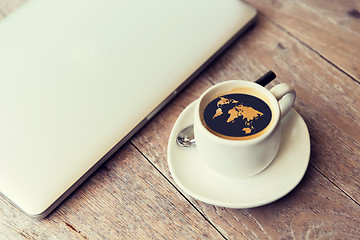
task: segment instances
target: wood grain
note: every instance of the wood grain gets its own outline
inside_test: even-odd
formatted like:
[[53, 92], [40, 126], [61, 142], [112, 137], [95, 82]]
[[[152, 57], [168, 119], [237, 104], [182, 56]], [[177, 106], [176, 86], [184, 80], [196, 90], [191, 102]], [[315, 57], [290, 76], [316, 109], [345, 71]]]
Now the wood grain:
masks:
[[315, 1], [307, 0], [275, 0], [271, 1], [263, 0], [247, 0], [245, 1], [254, 6], [284, 29], [286, 31], [290, 33], [317, 53], [360, 82], [360, 57], [358, 53], [360, 52], [360, 1], [354, 0], [339, 1], [335, 0], [319, 0]]
[[355, 203], [351, 202], [337, 189], [333, 186], [317, 172], [310, 168], [301, 184], [292, 192], [282, 199], [274, 203], [258, 208], [238, 210], [214, 207], [198, 203], [197, 205], [203, 211], [207, 217], [217, 223], [216, 226], [223, 231], [228, 239], [302, 239], [353, 239], [360, 234], [358, 227], [360, 223], [358, 218], [359, 208]]

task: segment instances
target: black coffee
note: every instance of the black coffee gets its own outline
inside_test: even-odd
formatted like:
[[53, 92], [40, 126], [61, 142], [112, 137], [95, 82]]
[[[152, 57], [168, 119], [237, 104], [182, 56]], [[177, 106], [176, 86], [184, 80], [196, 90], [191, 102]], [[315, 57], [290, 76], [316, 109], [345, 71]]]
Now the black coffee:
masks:
[[267, 103], [255, 96], [241, 93], [234, 93], [221, 96], [213, 100], [204, 108], [203, 119], [208, 129], [220, 137], [232, 139], [234, 138], [245, 139], [250, 138], [256, 134], [256, 136], [262, 135], [262, 131], [270, 124], [272, 117], [272, 113], [270, 108]]

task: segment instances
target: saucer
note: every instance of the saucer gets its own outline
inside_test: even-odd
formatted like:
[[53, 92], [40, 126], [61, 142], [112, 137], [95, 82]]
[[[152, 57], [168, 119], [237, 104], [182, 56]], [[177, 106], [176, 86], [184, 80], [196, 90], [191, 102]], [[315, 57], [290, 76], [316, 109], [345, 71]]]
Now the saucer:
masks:
[[288, 114], [282, 121], [281, 125], [282, 131], [282, 137], [280, 147], [275, 158], [269, 166], [260, 173], [252, 177], [244, 178], [229, 177], [219, 174], [208, 167], [201, 159], [197, 151], [195, 146], [185, 148], [180, 146], [176, 142], [176, 137], [179, 131], [187, 126], [193, 124], [193, 114], [196, 100], [188, 106], [180, 115], [175, 123], [170, 135], [167, 152], [168, 158], [168, 163], [171, 174], [177, 185], [185, 192], [196, 199], [206, 203], [222, 207], [233, 208], [248, 208], [260, 206], [270, 203], [284, 196], [297, 186], [303, 177], [308, 166], [310, 154], [310, 139], [307, 127], [301, 116], [293, 109]]

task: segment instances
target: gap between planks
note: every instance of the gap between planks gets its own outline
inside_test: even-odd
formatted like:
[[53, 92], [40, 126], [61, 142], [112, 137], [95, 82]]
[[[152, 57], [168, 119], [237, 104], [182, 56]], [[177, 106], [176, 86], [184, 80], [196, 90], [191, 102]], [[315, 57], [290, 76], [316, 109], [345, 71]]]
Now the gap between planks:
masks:
[[310, 163], [310, 164], [308, 165], [312, 167], [326, 179], [338, 189], [346, 196], [356, 204], [360, 206], [360, 203], [358, 202], [342, 189], [337, 185], [323, 173], [320, 170]]
[[192, 203], [177, 187], [161, 172], [151, 161], [146, 155], [142, 153], [140, 149], [130, 140], [131, 145], [150, 163], [152, 167], [154, 167], [159, 173], [182, 197], [198, 212], [213, 228], [225, 239], [227, 239], [223, 234], [208, 218]]
[[259, 15], [261, 15], [272, 23], [278, 28], [286, 33], [290, 37], [295, 39], [296, 40], [305, 47], [309, 49], [309, 50], [313, 52], [328, 63], [332, 66], [337, 69], [351, 79], [357, 83], [360, 84], [360, 80], [358, 80], [354, 77], [338, 66], [325, 57], [320, 53], [316, 50], [308, 45], [299, 38], [294, 35], [274, 20], [268, 16], [261, 12], [259, 12]]

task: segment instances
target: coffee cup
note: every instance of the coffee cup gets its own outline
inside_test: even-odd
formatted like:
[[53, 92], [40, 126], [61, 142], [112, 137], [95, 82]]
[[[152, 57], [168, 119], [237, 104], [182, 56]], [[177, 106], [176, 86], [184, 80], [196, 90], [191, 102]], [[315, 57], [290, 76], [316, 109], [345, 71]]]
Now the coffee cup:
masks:
[[248, 177], [256, 175], [266, 168], [272, 161], [275, 157], [279, 148], [281, 137], [281, 121], [292, 108], [296, 95], [294, 89], [287, 84], [283, 83], [277, 85], [269, 90], [258, 84], [251, 82], [240, 80], [230, 80], [215, 85], [205, 91], [197, 101], [195, 106], [194, 119], [194, 134], [197, 150], [202, 161], [212, 169], [222, 175], [234, 177]]

